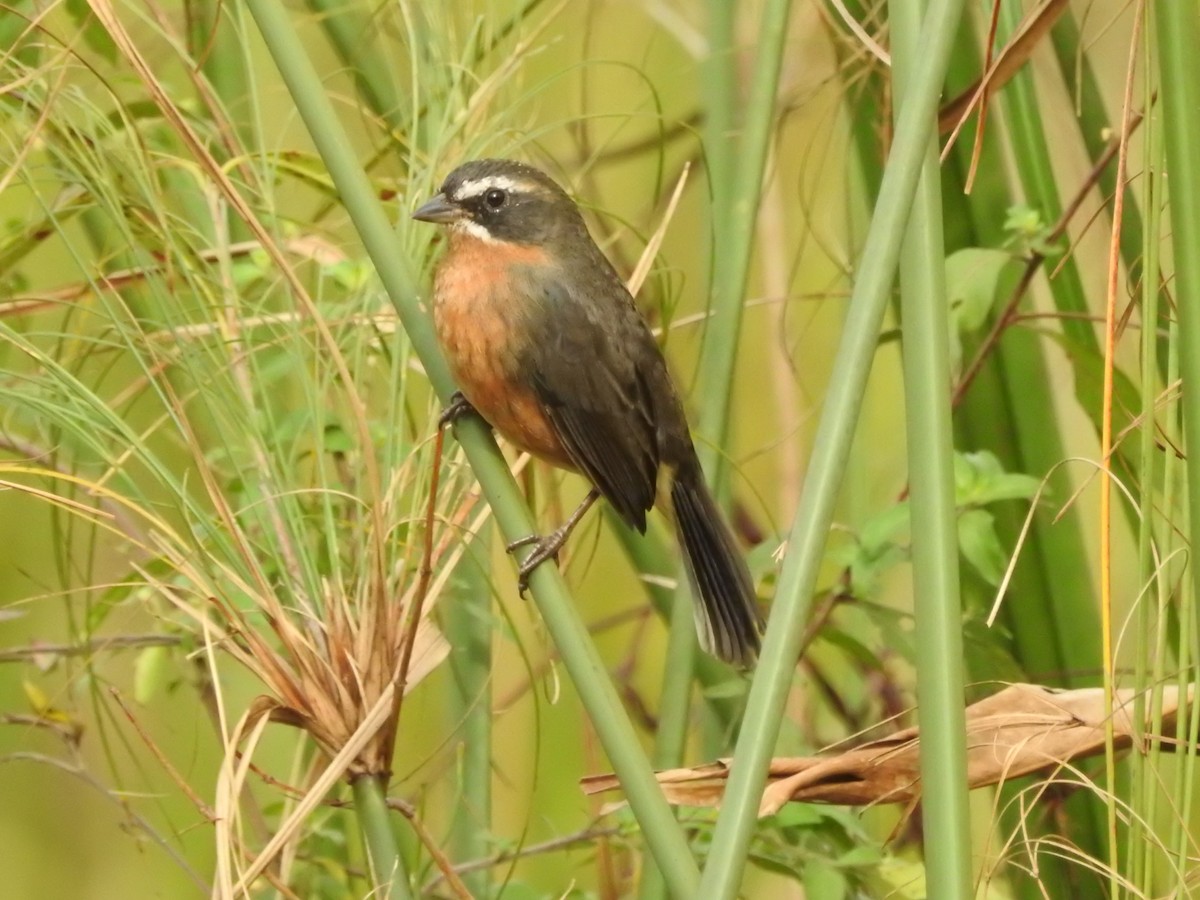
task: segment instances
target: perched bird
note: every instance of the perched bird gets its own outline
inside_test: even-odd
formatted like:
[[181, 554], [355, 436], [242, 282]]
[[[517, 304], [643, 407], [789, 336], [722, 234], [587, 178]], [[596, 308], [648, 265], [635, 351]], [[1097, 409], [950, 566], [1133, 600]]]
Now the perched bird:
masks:
[[531, 538], [513, 545], [537, 544], [519, 568], [522, 587], [533, 567], [554, 556], [598, 494], [604, 496], [627, 525], [644, 534], [647, 511], [658, 503], [676, 527], [693, 591], [697, 633], [703, 649], [732, 664], [746, 668], [757, 660], [761, 628], [754, 587], [743, 557], [705, 482], [681, 403], [660, 349], [619, 275], [594, 242], [574, 202], [554, 180], [536, 168], [511, 160], [485, 159], [466, 163], [449, 174], [438, 193], [413, 213], [413, 219], [448, 226], [448, 247], [435, 272], [433, 310], [435, 329], [462, 396], [448, 411], [449, 417], [471, 408], [513, 444], [556, 466], [583, 473], [594, 488], [561, 529], [543, 538]]

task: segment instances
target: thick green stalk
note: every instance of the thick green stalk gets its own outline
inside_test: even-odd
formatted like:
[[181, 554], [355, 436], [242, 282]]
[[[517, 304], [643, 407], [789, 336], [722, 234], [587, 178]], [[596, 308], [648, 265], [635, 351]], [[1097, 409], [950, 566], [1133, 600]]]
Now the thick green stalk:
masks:
[[[743, 296], [750, 266], [755, 223], [771, 134], [776, 123], [778, 79], [792, 0], [766, 0], [755, 50], [755, 68], [736, 149], [737, 164], [718, 176], [722, 178], [732, 177], [732, 191], [714, 195], [722, 201], [714, 214], [724, 219], [723, 238], [714, 246], [713, 285], [710, 315], [706, 324], [699, 382], [707, 399], [700, 416], [699, 430], [713, 448], [724, 446], [728, 428], [729, 410], [743, 309]], [[702, 449], [702, 460], [719, 496], [725, 495], [729, 474], [718, 453]], [[730, 86], [722, 85], [721, 97], [730, 93]]]
[[961, 0], [934, 0], [922, 28], [921, 45], [925, 51], [912, 76], [879, 194], [879, 201], [863, 248], [862, 263], [849, 303], [844, 329], [799, 508], [795, 517], [758, 668], [751, 689], [731, 773], [698, 896], [713, 900], [736, 896], [764, 783], [798, 658], [824, 546], [877, 343], [878, 334], [896, 272], [901, 242], [929, 139], [933, 133], [935, 113], [950, 50], [962, 9]]
[[[757, 63], [735, 155], [736, 166], [727, 155], [733, 143], [725, 131], [710, 131], [710, 144], [719, 147], [720, 161], [712, 174], [714, 223], [721, 222], [720, 231], [714, 229], [714, 279], [711, 314], [706, 326], [700, 369], [700, 382], [704, 387], [699, 431], [706, 439], [700, 453], [718, 496], [728, 494], [728, 463], [715, 449], [724, 445], [728, 431], [730, 403], [743, 308], [743, 296], [749, 270], [753, 235], [769, 141], [776, 119], [776, 97], [784, 42], [791, 4], [789, 0], [771, 0], [763, 14], [756, 49]], [[659, 721], [654, 761], [660, 769], [680, 765], [687, 732], [693, 662], [696, 656], [693, 617], [683, 588], [676, 592], [672, 614], [666, 671], [660, 696]], [[727, 129], [733, 122], [732, 102], [737, 95], [737, 68], [731, 55], [735, 4], [726, 2], [720, 10], [710, 6], [713, 67], [709, 76], [713, 84], [709, 129]], [[643, 885], [643, 897], [657, 896], [652, 880]]]
[[656, 768], [669, 768], [680, 764], [686, 743], [688, 720], [687, 712], [690, 701], [696, 651], [695, 626], [691, 604], [683, 591], [676, 591], [671, 613], [669, 638], [656, 737], [655, 751], [652, 760]]
[[[1187, 505], [1191, 529], [1200, 528], [1200, 252], [1200, 153], [1200, 54], [1200, 21], [1193, 3], [1164, 3], [1155, 5], [1160, 67], [1160, 95], [1163, 106], [1162, 119], [1168, 179], [1169, 209], [1175, 268], [1173, 286], [1179, 325], [1180, 368], [1184, 389], [1182, 398], [1187, 479]], [[1189, 565], [1192, 582], [1192, 603], [1200, 602], [1200, 565]]]
[[357, 816], [362, 830], [371, 872], [372, 894], [385, 900], [404, 900], [411, 897], [405, 869], [387, 807], [384, 779], [364, 774], [352, 780], [352, 789]]
[[[1146, 587], [1137, 609], [1134, 722], [1152, 722], [1148, 734], [1161, 734], [1163, 669], [1165, 664], [1165, 611], [1167, 575], [1158, 568], [1155, 551], [1156, 505], [1161, 500], [1153, 486], [1159, 484], [1160, 458], [1155, 447], [1161, 422], [1156, 406], [1160, 389], [1159, 366], [1157, 324], [1159, 318], [1160, 184], [1163, 161], [1159, 110], [1152, 109], [1150, 100], [1155, 80], [1154, 42], [1149, 26], [1142, 35], [1146, 118], [1143, 127], [1142, 207], [1148, 211], [1145, 231], [1138, 233], [1147, 276], [1140, 281], [1141, 366], [1140, 391], [1142, 422], [1139, 432], [1140, 451], [1138, 480], [1144, 486], [1140, 498], [1138, 529], [1138, 580]], [[1161, 742], [1151, 742], [1146, 753], [1131, 754], [1131, 811], [1126, 854], [1129, 863], [1129, 882], [1151, 895], [1158, 852], [1157, 841], [1147, 840], [1146, 823], [1156, 822], [1159, 796], [1158, 771], [1162, 761]]]
[[[1095, 683], [1091, 672], [1100, 654], [1099, 627], [1091, 578], [1092, 564], [1085, 545], [1078, 509], [1038, 511], [1033, 529], [1024, 543], [1002, 607], [1002, 623], [1011, 636], [1012, 653], [1029, 677], [1076, 687]], [[1006, 469], [1040, 476], [1052, 471], [1066, 456], [1057, 422], [1053, 399], [1044, 387], [1051, 379], [1043, 340], [1033, 329], [1010, 327], [996, 344], [955, 415], [957, 444], [968, 450], [988, 449], [999, 457]], [[1003, 117], [991, 118], [978, 176], [970, 195], [962, 193], [971, 149], [969, 141], [959, 141], [944, 169], [948, 250], [970, 247], [1001, 247], [1009, 238], [996, 211], [1010, 207], [1012, 193], [1005, 178], [1001, 147], [1006, 131]], [[1069, 895], [1078, 868], [1056, 854], [1040, 851], [1046, 826], [1030, 820], [1011, 802], [1020, 785], [1002, 789], [1002, 822], [1006, 833], [1030, 831], [1040, 879], [1015, 878], [1012, 887], [1017, 896], [1032, 898]], [[1097, 800], [1081, 793], [1067, 800], [1070, 840], [1092, 856], [1103, 848], [1103, 824]], [[980, 65], [970, 40], [957, 41], [951, 70], [956, 88], [975, 79]], [[1017, 547], [1026, 509], [1007, 504], [996, 509], [997, 530], [1005, 547]], [[1060, 503], [1070, 496], [1071, 481], [1061, 473], [1053, 499]], [[965, 359], [975, 356], [981, 336], [964, 335]], [[984, 663], [977, 676], [988, 679], [996, 674]], [[990, 586], [978, 589], [989, 605], [993, 598]]]
[[[1200, 146], [1200, 60], [1195, 52], [1200, 43], [1200, 21], [1193, 3], [1155, 4], [1160, 73], [1159, 78], [1174, 263], [1174, 292], [1178, 321], [1175, 337], [1178, 344], [1180, 374], [1184, 387], [1182, 400], [1188, 532], [1193, 546], [1200, 521], [1200, 286], [1200, 162], [1195, 149]], [[1200, 603], [1200, 566], [1190, 561], [1191, 591], [1182, 593], [1180, 605], [1180, 672], [1177, 680], [1185, 710], [1190, 705], [1189, 716], [1181, 708], [1177, 728], [1181, 747], [1194, 747], [1199, 723], [1197, 702], [1187, 704], [1185, 690], [1195, 682], [1188, 663], [1194, 665], [1198, 655], [1197, 608]], [[1187, 793], [1195, 790], [1197, 759], [1194, 750], [1177, 759], [1176, 783], [1181, 789], [1182, 802], [1174, 852], [1182, 870], [1189, 851], [1188, 823], [1194, 810], [1194, 798]]]
[[[459, 729], [462, 749], [459, 759], [459, 795], [452, 823], [451, 840], [455, 860], [484, 859], [492, 849], [491, 828], [492, 804], [492, 634], [490, 568], [489, 554], [491, 527], [487, 522], [472, 543], [472, 550], [459, 564], [454, 594], [445, 610], [445, 633], [451, 648], [449, 659], [452, 678], [451, 696], [449, 705], [451, 724]], [[463, 880], [474, 898], [486, 898], [490, 892], [489, 869], [483, 868], [464, 874]]]
[[[907, 448], [910, 492], [914, 602], [917, 646], [916, 662], [926, 893], [931, 900], [960, 900], [972, 894], [971, 844], [967, 786], [965, 706], [961, 601], [959, 591], [958, 541], [951, 417], [950, 316], [946, 292], [940, 175], [936, 135], [930, 135], [903, 247], [900, 271]], [[893, 76], [898, 107], [903, 108], [909, 76], [919, 57], [920, 4], [905, 0], [890, 0], [889, 11], [892, 39]]]
[[[413, 270], [404, 254], [396, 252], [396, 236], [336, 116], [322, 84], [279, 0], [251, 0], [249, 5], [282, 76], [360, 236], [430, 382], [443, 402], [450, 401], [453, 383], [427, 317], [418, 304]], [[693, 895], [699, 874], [686, 840], [656, 780], [610, 678], [576, 610], [557, 566], [538, 566], [529, 581], [534, 600], [638, 820], [673, 895]], [[506, 542], [533, 534], [535, 526], [528, 508], [488, 429], [472, 416], [455, 424], [455, 431]]]
[[[695, 600], [690, 598], [683, 578], [673, 596], [669, 621], [669, 636], [660, 698], [652, 764], [660, 770], [678, 767], [682, 764], [687, 737], [697, 646], [694, 621], [691, 605]], [[656, 867], [648, 864], [644, 867], [639, 896], [644, 900], [665, 896], [666, 887]]]

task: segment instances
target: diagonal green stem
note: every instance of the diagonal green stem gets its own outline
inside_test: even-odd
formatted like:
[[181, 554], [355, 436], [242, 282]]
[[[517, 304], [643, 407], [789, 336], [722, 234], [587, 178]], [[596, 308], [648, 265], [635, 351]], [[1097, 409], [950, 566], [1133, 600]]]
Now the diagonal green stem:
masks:
[[863, 261], [849, 304], [844, 331], [799, 508], [793, 526], [764, 643], [760, 665], [750, 691], [743, 726], [698, 896], [713, 900], [736, 896], [768, 765], [781, 724], [833, 510], [897, 266], [904, 231], [929, 139], [933, 132], [938, 99], [963, 4], [960, 0], [935, 0], [924, 21], [921, 44], [925, 51], [912, 77], [900, 115], [895, 140], [880, 189], [879, 201], [863, 248]]
[[[448, 402], [454, 387], [429, 321], [418, 305], [414, 272], [404, 254], [396, 252], [396, 237], [331, 105], [327, 94], [280, 0], [251, 0], [249, 7], [312, 138], [334, 182], [430, 382], [443, 402]], [[699, 874], [686, 840], [655, 778], [633, 727], [599, 655], [575, 609], [562, 577], [555, 566], [540, 566], [529, 579], [533, 598], [560, 654], [673, 895], [693, 896]], [[487, 427], [470, 416], [455, 424], [455, 431], [506, 541], [514, 541], [535, 531], [530, 512]]]

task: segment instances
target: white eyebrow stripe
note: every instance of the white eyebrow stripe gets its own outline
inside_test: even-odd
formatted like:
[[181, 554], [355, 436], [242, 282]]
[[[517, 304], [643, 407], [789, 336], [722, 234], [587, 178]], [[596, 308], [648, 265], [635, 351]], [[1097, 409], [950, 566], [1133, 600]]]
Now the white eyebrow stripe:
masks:
[[504, 175], [492, 175], [481, 178], [463, 181], [454, 192], [453, 199], [459, 202], [468, 198], [479, 196], [491, 189], [499, 189], [509, 191], [528, 189], [526, 184]]
[[497, 243], [497, 241], [485, 227], [475, 222], [468, 218], [463, 218], [454, 222], [449, 226], [451, 230], [455, 230], [469, 235], [486, 243]]

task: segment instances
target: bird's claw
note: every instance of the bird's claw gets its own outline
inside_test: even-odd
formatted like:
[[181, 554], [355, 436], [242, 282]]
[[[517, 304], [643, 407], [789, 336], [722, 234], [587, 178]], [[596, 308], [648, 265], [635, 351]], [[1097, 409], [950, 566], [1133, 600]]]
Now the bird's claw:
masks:
[[512, 542], [506, 546], [506, 551], [511, 554], [525, 546], [534, 545], [533, 549], [518, 566], [518, 589], [522, 597], [528, 590], [528, 581], [534, 570], [544, 562], [553, 559], [557, 565], [559, 553], [568, 535], [561, 528], [544, 537], [533, 534]]
[[440, 415], [438, 421], [439, 429], [452, 425], [462, 417], [469, 414], [476, 414], [476, 410], [461, 392], [456, 390], [451, 397], [450, 402]]

